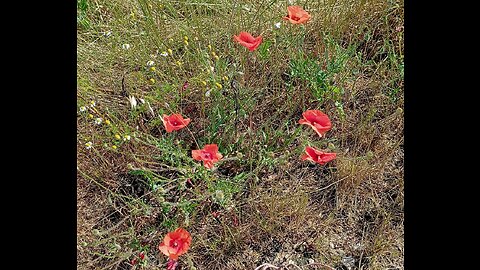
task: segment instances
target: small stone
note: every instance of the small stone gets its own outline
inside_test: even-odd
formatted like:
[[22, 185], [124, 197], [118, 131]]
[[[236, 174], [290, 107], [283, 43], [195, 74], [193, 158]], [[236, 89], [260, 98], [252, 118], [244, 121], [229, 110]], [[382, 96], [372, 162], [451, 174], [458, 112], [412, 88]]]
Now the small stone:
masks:
[[342, 264], [349, 269], [352, 269], [355, 265], [355, 260], [356, 262], [355, 258], [354, 258], [350, 256], [346, 256], [342, 258]]

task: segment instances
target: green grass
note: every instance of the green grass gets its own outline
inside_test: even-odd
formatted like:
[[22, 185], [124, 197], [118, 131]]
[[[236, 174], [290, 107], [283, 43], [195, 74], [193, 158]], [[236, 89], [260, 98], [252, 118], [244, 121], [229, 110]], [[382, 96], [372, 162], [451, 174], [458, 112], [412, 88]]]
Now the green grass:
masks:
[[[339, 268], [346, 257], [354, 257], [355, 269], [403, 269], [403, 29], [403, 3], [398, 1], [295, 1], [313, 16], [306, 25], [294, 25], [282, 20], [289, 2], [276, 0], [248, 1], [201, 0], [189, 1], [104, 1], [78, 0], [77, 5], [77, 86], [78, 108], [77, 127], [78, 205], [78, 269], [166, 269], [167, 258], [156, 249], [166, 233], [180, 226], [187, 229], [193, 237], [191, 249], [179, 259], [181, 269], [254, 269], [264, 263], [286, 266], [291, 261], [302, 269], [315, 269], [311, 261]], [[306, 109], [319, 109], [328, 114], [334, 127], [320, 139], [312, 129], [297, 123]], [[215, 142], [224, 157], [211, 171], [191, 157], [191, 151]], [[338, 159], [324, 166], [299, 160], [307, 145], [336, 152]], [[180, 113], [193, 121], [186, 128], [167, 134], [161, 120], [162, 114]], [[263, 44], [251, 53], [232, 40], [241, 31], [263, 36]], [[132, 266], [131, 262], [143, 250], [148, 259]], [[131, 108], [128, 96], [136, 97], [137, 107]], [[104, 119], [101, 125], [94, 124], [96, 118]], [[93, 148], [86, 149], [86, 142], [92, 142]], [[282, 22], [280, 29], [273, 27], [276, 22]], [[155, 70], [146, 64], [153, 60]]]

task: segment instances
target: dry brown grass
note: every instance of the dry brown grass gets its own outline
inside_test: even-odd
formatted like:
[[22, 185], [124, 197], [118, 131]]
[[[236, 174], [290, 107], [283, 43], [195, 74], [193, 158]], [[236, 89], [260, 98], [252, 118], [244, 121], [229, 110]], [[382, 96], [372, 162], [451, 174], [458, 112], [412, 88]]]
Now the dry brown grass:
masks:
[[[206, 5], [188, 5], [180, 0], [171, 3], [178, 17], [164, 21], [161, 14], [175, 14], [159, 7], [165, 0], [153, 5], [155, 23], [163, 32], [158, 40], [141, 36], [137, 31], [147, 31], [149, 26], [137, 4], [111, 0], [101, 6], [93, 4], [90, 18], [94, 29], [78, 29], [78, 93], [79, 105], [97, 100], [96, 114], [112, 121], [112, 130], [91, 124], [93, 120], [80, 115], [78, 119], [77, 194], [77, 269], [142, 269], [139, 265], [131, 266], [130, 262], [142, 250], [147, 251], [148, 269], [165, 269], [166, 258], [156, 250], [169, 227], [185, 226], [193, 237], [191, 249], [181, 257], [179, 269], [254, 269], [264, 263], [288, 269], [329, 269], [313, 263], [318, 263], [341, 269], [403, 269], [403, 79], [395, 65], [403, 60], [403, 34], [396, 29], [403, 24], [403, 6], [390, 5], [382, 1], [319, 1], [306, 4], [306, 8], [318, 15], [307, 27], [304, 49], [321, 58], [330, 48], [321, 34], [326, 30], [342, 49], [357, 43], [356, 55], [350, 55], [345, 68], [328, 79], [330, 84], [343, 88], [342, 101], [344, 116], [340, 114], [334, 100], [317, 101], [305, 82], [288, 75], [292, 55], [280, 45], [268, 59], [250, 58], [247, 66], [232, 56], [248, 54], [231, 44], [230, 35], [245, 26], [259, 33], [270, 18], [261, 16], [258, 22], [231, 17], [231, 24], [224, 25], [232, 3], [216, 10]], [[187, 78], [191, 86], [180, 102], [167, 90], [161, 91], [154, 85], [145, 82], [152, 76], [141, 67], [155, 49], [156, 42], [188, 34], [193, 45], [192, 25], [201, 45], [211, 44], [229, 65], [222, 72], [239, 81], [242, 106], [247, 116], [239, 120], [236, 134], [231, 110], [223, 109], [226, 116], [216, 130], [209, 126], [216, 109], [233, 105], [231, 90], [225, 82], [225, 91], [202, 104], [204, 90], [199, 82], [207, 78], [198, 68], [201, 51], [182, 58], [185, 64], [181, 69], [165, 64], [155, 80], [171, 82], [178, 89]], [[231, 158], [206, 175], [183, 155], [196, 147], [190, 133], [184, 130], [169, 137], [158, 122], [159, 113], [178, 108], [192, 117], [192, 134], [203, 144], [213, 136], [221, 143], [226, 157]], [[295, 131], [303, 109], [319, 107], [330, 116], [335, 127], [321, 140], [306, 128]], [[324, 167], [298, 160], [306, 142], [338, 153], [337, 159]], [[145, 98], [155, 110], [157, 116], [151, 116], [147, 110], [133, 114], [122, 87], [122, 77], [128, 93]], [[131, 140], [114, 152], [111, 148], [114, 133], [133, 135]], [[161, 189], [155, 190], [148, 185], [148, 177], [130, 173], [135, 170], [151, 173], [162, 183]], [[110, 39], [95, 41], [107, 25], [118, 35]], [[223, 204], [216, 201], [214, 191], [222, 187], [230, 198]], [[245, 1], [252, 9], [265, 7], [267, 1]], [[271, 6], [272, 14], [284, 12], [284, 2]], [[137, 49], [126, 52], [119, 47], [126, 41]], [[85, 149], [85, 141], [95, 141], [95, 148]], [[274, 37], [272, 32], [266, 32], [266, 39]], [[287, 33], [289, 25], [283, 25], [281, 30]], [[131, 11], [135, 11], [135, 19], [128, 17]], [[243, 11], [243, 19], [253, 15]], [[394, 88], [400, 89], [397, 94], [391, 95]], [[186, 183], [191, 178], [193, 187]]]

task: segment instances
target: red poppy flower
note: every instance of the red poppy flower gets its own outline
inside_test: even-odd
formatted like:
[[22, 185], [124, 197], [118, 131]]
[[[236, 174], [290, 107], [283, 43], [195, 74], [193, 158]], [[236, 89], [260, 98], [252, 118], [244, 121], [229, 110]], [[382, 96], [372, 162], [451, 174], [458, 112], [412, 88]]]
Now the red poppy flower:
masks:
[[336, 153], [326, 153], [309, 146], [307, 146], [305, 150], [306, 154], [302, 155], [301, 158], [303, 160], [309, 160], [321, 164], [319, 165], [323, 165], [332, 160], [336, 158]]
[[167, 132], [171, 132], [175, 130], [178, 130], [183, 128], [189, 124], [191, 120], [188, 118], [184, 119], [180, 114], [173, 114], [169, 116], [167, 115], [163, 115], [162, 120]]
[[179, 228], [174, 231], [167, 234], [164, 239], [162, 243], [158, 247], [161, 252], [166, 255], [173, 260], [177, 260], [179, 256], [187, 252], [189, 248], [191, 241], [191, 237], [187, 230], [186, 232], [183, 228]]
[[283, 17], [284, 20], [288, 20], [293, 24], [302, 24], [309, 20], [312, 16], [301, 7], [299, 6], [290, 6], [288, 7], [287, 8], [288, 12], [288, 16]]
[[238, 36], [234, 35], [234, 39], [243, 46], [247, 48], [251, 51], [253, 51], [261, 44], [262, 40], [262, 36], [258, 36], [257, 38], [254, 38], [250, 33], [246, 32], [240, 32], [240, 34]]
[[321, 137], [329, 130], [330, 130], [332, 126], [329, 117], [324, 113], [318, 110], [307, 110], [302, 114], [304, 118], [299, 120], [299, 124], [305, 124], [310, 126], [315, 130], [317, 134]]
[[192, 157], [196, 160], [198, 161], [203, 160], [204, 164], [205, 167], [209, 169], [213, 168], [213, 163], [214, 163], [220, 160], [223, 156], [218, 151], [218, 146], [215, 144], [208, 144], [210, 145], [205, 145], [203, 149], [197, 150], [192, 150]]

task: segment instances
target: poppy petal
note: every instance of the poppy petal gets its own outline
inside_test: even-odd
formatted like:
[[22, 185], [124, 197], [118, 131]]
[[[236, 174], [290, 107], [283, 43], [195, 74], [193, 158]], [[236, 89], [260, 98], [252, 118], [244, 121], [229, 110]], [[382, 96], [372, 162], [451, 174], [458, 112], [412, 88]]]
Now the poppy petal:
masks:
[[251, 43], [255, 42], [255, 39], [250, 33], [246, 32], [241, 32], [239, 36], [240, 40], [245, 41], [243, 42]]
[[204, 166], [209, 169], [213, 168], [213, 162], [208, 160], [209, 161], [205, 161], [204, 159]]
[[311, 160], [311, 157], [309, 155], [305, 154], [304, 154], [302, 155], [301, 156], [301, 160], [306, 160], [307, 159]]
[[218, 146], [215, 144], [208, 144], [210, 145], [205, 145], [204, 148], [204, 150], [208, 152], [215, 153], [218, 151]]
[[168, 251], [167, 245], [166, 247], [163, 242], [162, 242], [159, 247], [158, 247], [161, 252], [167, 256], [171, 255], [170, 254]]
[[182, 120], [184, 127], [188, 125], [191, 121], [191, 119], [189, 118], [185, 118], [187, 119], [183, 119], [183, 122]]
[[193, 158], [198, 161], [202, 160], [202, 158], [201, 154], [202, 150], [192, 150], [192, 158]]
[[317, 161], [318, 159], [318, 152], [312, 147], [306, 147], [305, 152], [310, 156], [313, 161]]
[[173, 260], [178, 260], [179, 255], [175, 254], [171, 254], [170, 253], [169, 258]]
[[242, 31], [238, 36], [234, 35], [234, 40], [235, 40], [241, 45], [245, 47], [250, 51], [252, 51], [256, 49], [260, 44], [262, 41], [262, 37], [260, 36], [256, 38], [251, 35], [250, 33]]

